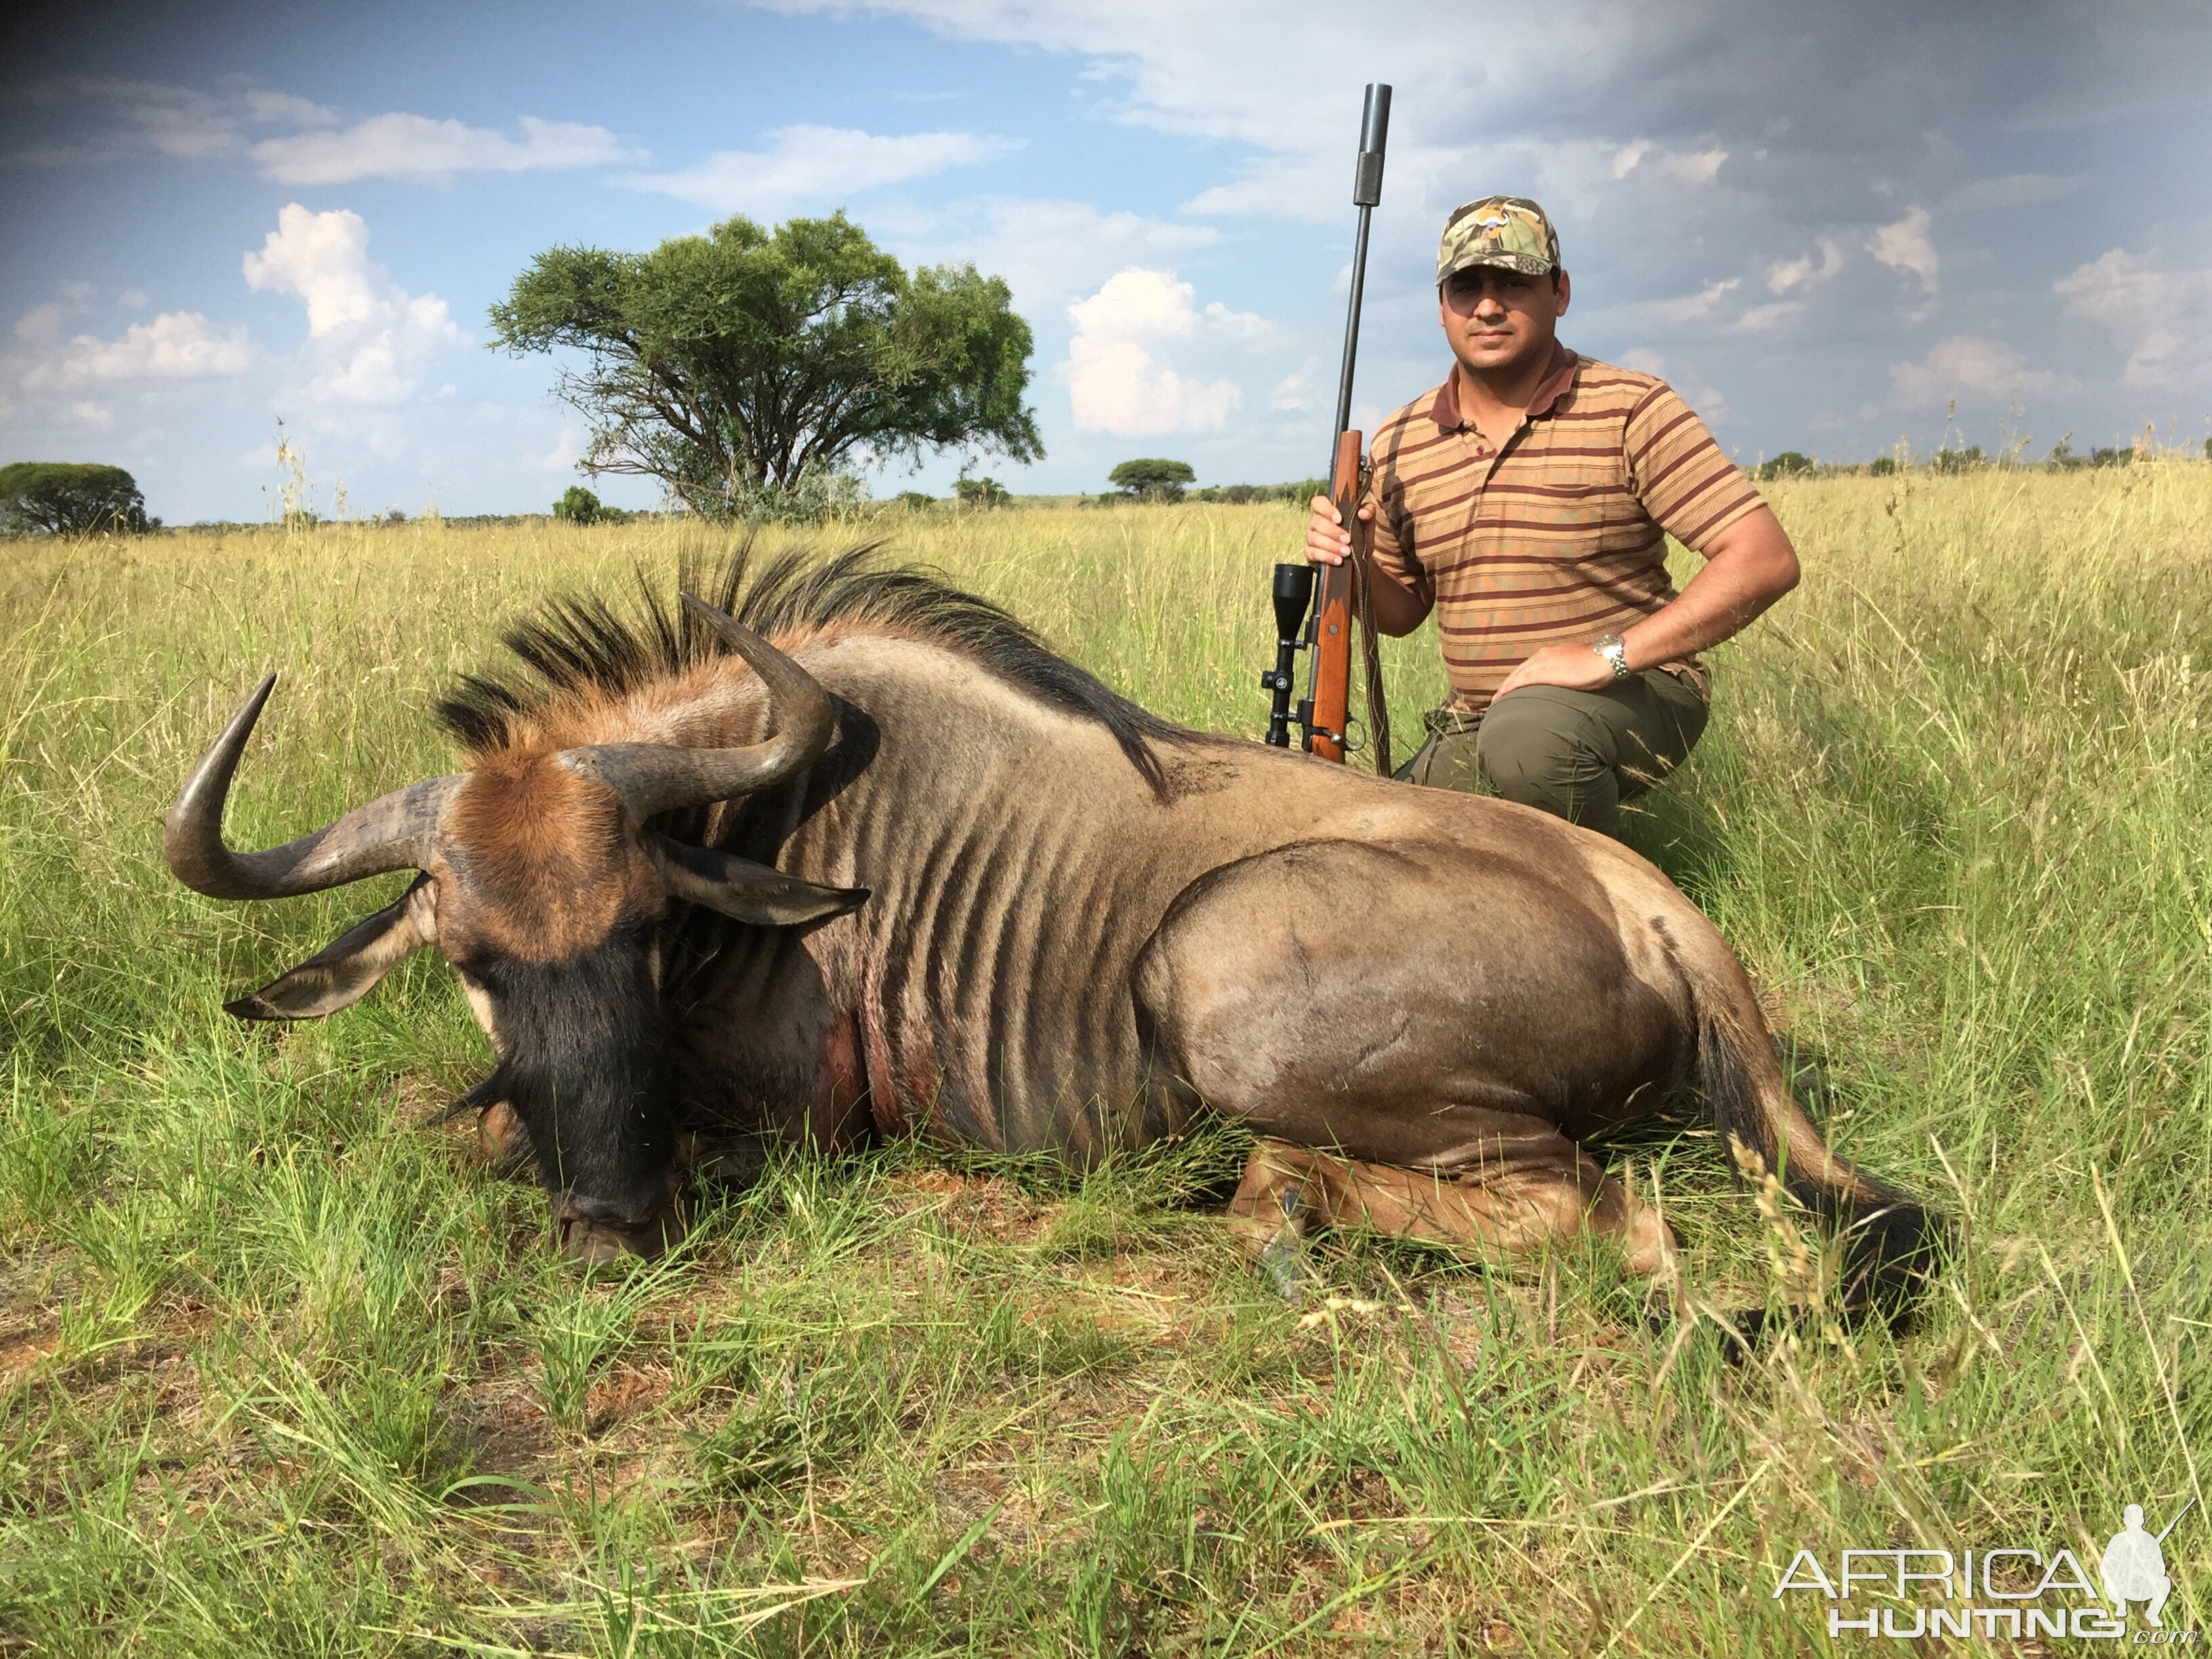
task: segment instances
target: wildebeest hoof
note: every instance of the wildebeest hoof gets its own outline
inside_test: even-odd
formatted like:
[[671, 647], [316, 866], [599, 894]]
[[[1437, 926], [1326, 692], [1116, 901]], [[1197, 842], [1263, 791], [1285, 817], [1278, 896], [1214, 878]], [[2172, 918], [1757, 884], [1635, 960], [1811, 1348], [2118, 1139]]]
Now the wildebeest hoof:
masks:
[[639, 1223], [626, 1224], [575, 1214], [563, 1214], [556, 1223], [561, 1246], [570, 1260], [591, 1267], [614, 1265], [628, 1255], [652, 1260], [684, 1241], [689, 1228], [679, 1206], [672, 1204], [659, 1214]]
[[1304, 1302], [1307, 1286], [1316, 1276], [1306, 1259], [1301, 1236], [1287, 1224], [1260, 1251], [1260, 1265], [1270, 1287], [1285, 1302], [1295, 1306]]

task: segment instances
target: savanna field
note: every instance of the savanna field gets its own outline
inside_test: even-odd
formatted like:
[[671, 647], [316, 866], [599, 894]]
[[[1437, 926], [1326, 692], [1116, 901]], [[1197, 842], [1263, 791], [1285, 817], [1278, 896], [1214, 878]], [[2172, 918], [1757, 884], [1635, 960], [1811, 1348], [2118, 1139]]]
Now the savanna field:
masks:
[[[1962, 1247], [1905, 1335], [1826, 1317], [1817, 1237], [1802, 1212], [1739, 1184], [1689, 1102], [1600, 1152], [1666, 1210], [1686, 1249], [1679, 1287], [1633, 1281], [1600, 1249], [1492, 1267], [1360, 1236], [1316, 1249], [1326, 1291], [1295, 1307], [1275, 1297], [1214, 1217], [1243, 1150], [1224, 1130], [1078, 1178], [900, 1143], [859, 1157], [782, 1156], [749, 1187], [699, 1189], [690, 1240], [669, 1259], [589, 1278], [550, 1245], [543, 1194], [489, 1168], [469, 1125], [430, 1122], [490, 1061], [449, 971], [423, 952], [351, 1012], [289, 1029], [240, 1025], [219, 1005], [309, 954], [403, 886], [400, 876], [281, 904], [225, 905], [186, 893], [160, 865], [160, 820], [184, 775], [262, 672], [283, 676], [233, 793], [233, 842], [265, 846], [453, 763], [428, 706], [538, 597], [713, 559], [724, 542], [696, 526], [349, 526], [78, 544], [0, 543], [0, 1655], [1450, 1654], [1751, 1655], [1893, 1649], [1828, 1632], [1820, 1596], [1770, 1595], [1797, 1549], [2069, 1547], [2094, 1568], [2128, 1502], [2160, 1527], [2199, 1494], [2212, 1444], [2212, 1259], [2205, 1249], [2212, 1131], [2212, 465], [2161, 460], [2081, 474], [2018, 471], [1784, 481], [1768, 489], [1806, 563], [1802, 588], [1717, 660], [1715, 723], [1691, 763], [1631, 833], [1736, 944], [1801, 1062], [1800, 1091], [1838, 1147], [1954, 1218]], [[1266, 579], [1300, 537], [1292, 509], [1261, 506], [901, 513], [811, 535], [826, 546], [874, 536], [1001, 603], [1122, 692], [1196, 726], [1258, 734], [1272, 642]], [[2212, 1522], [2200, 1504], [2167, 1539], [2169, 1628], [2201, 1628], [2212, 1604]], [[1387, 649], [1401, 754], [1442, 686], [1427, 633]], [[1809, 1302], [1814, 1310], [1732, 1364], [1714, 1315]]]

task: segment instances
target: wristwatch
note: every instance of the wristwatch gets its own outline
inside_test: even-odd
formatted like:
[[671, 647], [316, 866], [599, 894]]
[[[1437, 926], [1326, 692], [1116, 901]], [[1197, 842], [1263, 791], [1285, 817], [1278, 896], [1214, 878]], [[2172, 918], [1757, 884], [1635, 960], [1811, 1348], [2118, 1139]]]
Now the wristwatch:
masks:
[[1614, 681], [1628, 678], [1632, 672], [1626, 663], [1624, 641], [1619, 633], [1610, 633], [1600, 637], [1592, 648], [1609, 664]]

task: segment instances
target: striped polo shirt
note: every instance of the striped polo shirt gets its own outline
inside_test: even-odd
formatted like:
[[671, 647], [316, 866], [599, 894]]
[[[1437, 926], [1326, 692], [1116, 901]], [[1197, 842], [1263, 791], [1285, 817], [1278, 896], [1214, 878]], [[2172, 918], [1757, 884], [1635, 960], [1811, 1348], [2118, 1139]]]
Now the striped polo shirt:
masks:
[[[1479, 714], [1510, 670], [1543, 645], [1559, 641], [1589, 643], [1664, 606], [1675, 592], [1663, 562], [1668, 533], [1695, 550], [1763, 501], [1680, 396], [1656, 377], [1579, 356], [1555, 342], [1553, 360], [1520, 425], [1494, 448], [1460, 418], [1458, 364], [1443, 385], [1389, 416], [1371, 441], [1370, 496], [1377, 502], [1371, 546], [1379, 566], [1433, 603], [1455, 709]], [[1692, 659], [1662, 665], [1708, 690], [1705, 667]]]

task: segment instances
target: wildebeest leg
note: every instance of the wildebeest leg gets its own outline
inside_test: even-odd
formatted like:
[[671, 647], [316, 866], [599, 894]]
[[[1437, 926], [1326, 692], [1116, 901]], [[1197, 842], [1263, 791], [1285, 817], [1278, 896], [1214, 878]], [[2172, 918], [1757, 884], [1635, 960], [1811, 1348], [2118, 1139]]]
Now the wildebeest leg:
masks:
[[1133, 988], [1163, 1061], [1212, 1107], [1242, 1119], [1264, 1136], [1231, 1210], [1256, 1246], [1283, 1225], [1285, 1193], [1298, 1188], [1297, 1211], [1308, 1223], [1363, 1222], [1391, 1233], [1490, 1251], [1526, 1249], [1587, 1230], [1618, 1241], [1632, 1270], [1657, 1271], [1672, 1254], [1665, 1224], [1609, 1180], [1570, 1138], [1626, 1116], [1673, 1075], [1681, 1059], [1687, 995], [1669, 1000], [1669, 966], [1657, 946], [1625, 939], [1603, 898], [1551, 880], [1502, 854], [1447, 846], [1326, 842], [1278, 849], [1210, 873], [1179, 897], [1140, 957]]
[[1365, 1225], [1389, 1235], [1458, 1248], [1482, 1255], [1530, 1251], [1586, 1228], [1617, 1242], [1632, 1272], [1655, 1273], [1672, 1261], [1674, 1240], [1656, 1211], [1642, 1205], [1564, 1137], [1559, 1138], [1567, 1158], [1554, 1164], [1524, 1163], [1452, 1176], [1357, 1160], [1273, 1139], [1256, 1145], [1227, 1212], [1233, 1228], [1255, 1251], [1263, 1251], [1287, 1230], [1301, 1237], [1318, 1226]]

